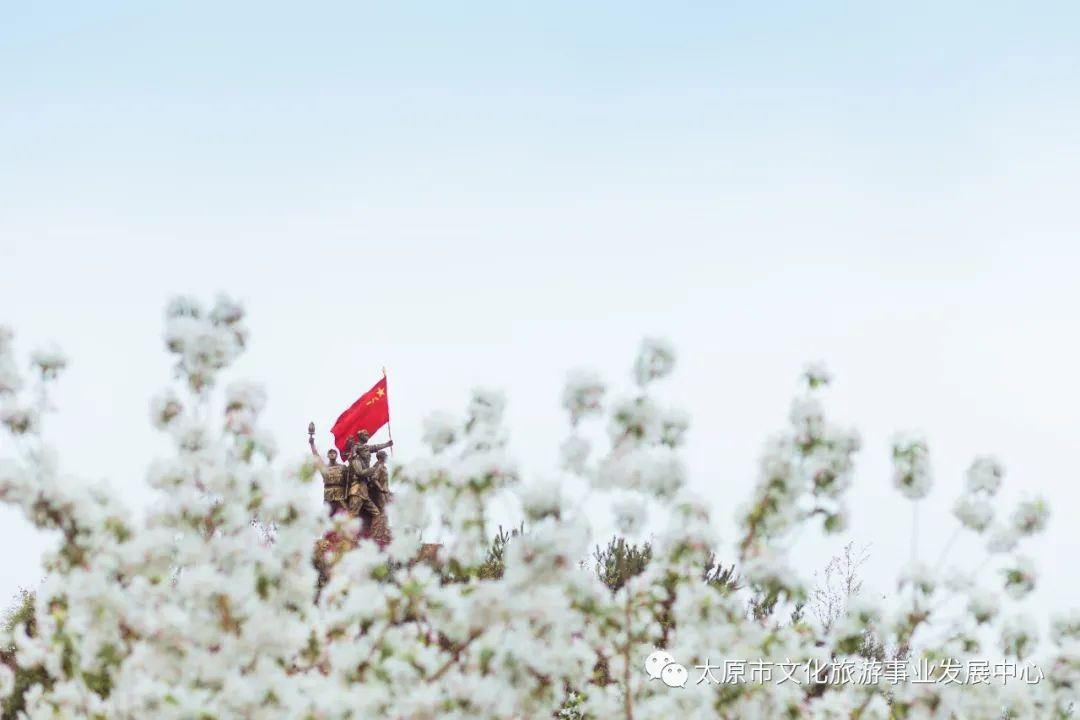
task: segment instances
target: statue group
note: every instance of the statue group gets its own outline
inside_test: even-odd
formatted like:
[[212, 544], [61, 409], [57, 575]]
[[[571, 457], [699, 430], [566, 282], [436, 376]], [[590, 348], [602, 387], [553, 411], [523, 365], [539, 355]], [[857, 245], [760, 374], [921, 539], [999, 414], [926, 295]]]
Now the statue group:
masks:
[[[344, 462], [339, 462], [338, 450], [332, 447], [327, 453], [327, 457], [324, 462], [315, 447], [314, 434], [314, 424], [310, 423], [308, 428], [310, 449], [319, 461], [319, 467], [323, 482], [323, 498], [331, 516], [340, 513], [347, 513], [360, 519], [362, 524], [361, 537], [369, 537], [375, 540], [382, 546], [390, 541], [391, 536], [386, 517], [386, 506], [392, 496], [389, 489], [389, 474], [386, 462], [387, 454], [385, 450], [393, 446], [393, 440], [379, 444], [368, 444], [369, 436], [365, 430], [346, 441]], [[370, 462], [374, 453], [375, 463]]]

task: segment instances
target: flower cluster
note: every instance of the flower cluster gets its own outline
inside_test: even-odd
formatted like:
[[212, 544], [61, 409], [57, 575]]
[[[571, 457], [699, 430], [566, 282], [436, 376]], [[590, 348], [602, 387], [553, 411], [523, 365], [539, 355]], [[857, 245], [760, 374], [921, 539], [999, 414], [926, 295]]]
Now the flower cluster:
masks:
[[166, 314], [165, 342], [170, 352], [177, 356], [177, 373], [186, 379], [192, 390], [197, 392], [212, 385], [215, 375], [234, 361], [245, 347], [248, 333], [242, 308], [229, 298], [221, 296], [208, 311], [195, 299], [180, 297], [169, 303]]
[[[790, 427], [769, 439], [760, 463], [759, 477], [750, 502], [739, 515], [744, 534], [739, 545], [742, 560], [752, 559], [759, 555], [775, 555], [775, 547], [782, 547], [789, 532], [814, 516], [821, 516], [823, 529], [829, 533], [843, 532], [848, 522], [848, 512], [843, 496], [853, 480], [854, 456], [862, 446], [858, 434], [827, 421], [820, 392], [828, 384], [826, 371], [819, 367], [804, 373], [805, 392], [793, 400], [789, 414]], [[794, 576], [785, 583], [774, 587], [773, 591], [783, 591], [793, 597], [801, 597], [804, 589]]]
[[665, 377], [672, 372], [675, 362], [675, 350], [667, 341], [656, 338], [646, 338], [642, 344], [633, 369], [635, 379], [638, 385], [643, 387], [655, 380]]
[[[357, 529], [311, 506], [316, 467], [308, 458], [280, 472], [270, 462], [275, 449], [258, 424], [267, 397], [258, 386], [236, 382], [226, 385], [219, 414], [207, 412], [215, 385], [246, 344], [243, 309], [224, 299], [207, 311], [191, 300], [176, 300], [167, 311], [166, 346], [176, 357], [181, 382], [152, 401], [150, 418], [171, 441], [172, 451], [152, 465], [147, 478], [158, 499], [141, 520], [106, 488], [69, 479], [43, 443], [0, 463], [0, 499], [57, 537], [29, 621], [15, 623], [0, 663], [0, 702], [33, 720], [58, 717], [127, 718], [503, 718], [858, 718], [1067, 718], [1080, 680], [1080, 619], [1075, 612], [1055, 619], [1048, 634], [1055, 646], [1040, 655], [1040, 628], [1022, 614], [1001, 618], [999, 593], [976, 589], [973, 582], [945, 582], [926, 566], [913, 566], [902, 580], [915, 596], [915, 606], [857, 598], [828, 630], [801, 614], [806, 588], [792, 549], [796, 530], [820, 518], [825, 533], [843, 530], [859, 437], [829, 421], [822, 395], [832, 379], [820, 365], [808, 369], [785, 428], [767, 442], [749, 501], [738, 513], [737, 580], [716, 565], [719, 537], [707, 502], [690, 491], [679, 450], [690, 421], [656, 397], [653, 381], [674, 372], [675, 353], [667, 343], [647, 340], [634, 364], [631, 396], [611, 402], [597, 375], [574, 373], [562, 394], [571, 434], [563, 446], [562, 476], [523, 481], [507, 451], [504, 396], [486, 389], [474, 392], [462, 418], [436, 414], [424, 427], [427, 449], [393, 471], [392, 542], [383, 550], [373, 542], [315, 543], [321, 537], [349, 537]], [[813, 678], [805, 684], [730, 683], [693, 691], [648, 681], [644, 660], [659, 647], [688, 667], [708, 665], [710, 655], [817, 666], [856, 660], [972, 659], [991, 652], [982, 640], [990, 635], [1011, 659], [1038, 658], [1049, 671], [1043, 684], [856, 685]], [[625, 535], [658, 528], [648, 553], [620, 543], [595, 572], [581, 566], [595, 538], [587, 510], [606, 505]], [[992, 525], [989, 503], [1001, 480], [1000, 466], [979, 460], [969, 475], [969, 497], [956, 511], [963, 526], [982, 532]], [[901, 439], [894, 445], [895, 484], [916, 501], [929, 491], [928, 452], [922, 441]], [[0, 402], [5, 410], [28, 407], [9, 332], [0, 331]], [[998, 546], [1006, 551], [1047, 524], [1046, 503], [1030, 499], [1015, 510]], [[520, 503], [527, 524], [493, 545], [492, 501], [499, 495]], [[1003, 592], [1021, 599], [1037, 581], [1033, 563], [1018, 556], [1005, 566]], [[53, 383], [65, 365], [55, 353], [36, 358], [40, 382]], [[938, 609], [946, 592], [967, 600], [960, 620]], [[587, 509], [562, 492], [568, 482], [590, 489]], [[9, 432], [41, 439], [40, 425], [6, 422]], [[585, 423], [608, 429], [608, 443], [589, 443]]]
[[[24, 387], [24, 380], [18, 369], [13, 346], [14, 333], [8, 327], [0, 326], [0, 424], [6, 427], [10, 433], [16, 436], [23, 436], [31, 434], [37, 429], [41, 413], [45, 408], [41, 394], [36, 403], [21, 396], [20, 392]], [[35, 351], [31, 364], [39, 371], [42, 382], [56, 378], [66, 365], [66, 360], [57, 349]]]
[[606, 387], [597, 373], [582, 369], [577, 369], [568, 374], [563, 393], [562, 404], [564, 408], [570, 415], [571, 423], [575, 425], [583, 418], [600, 412]]
[[900, 435], [893, 441], [894, 485], [905, 496], [915, 501], [928, 496], [932, 486], [932, 481], [929, 464], [929, 452], [925, 441], [918, 436]]

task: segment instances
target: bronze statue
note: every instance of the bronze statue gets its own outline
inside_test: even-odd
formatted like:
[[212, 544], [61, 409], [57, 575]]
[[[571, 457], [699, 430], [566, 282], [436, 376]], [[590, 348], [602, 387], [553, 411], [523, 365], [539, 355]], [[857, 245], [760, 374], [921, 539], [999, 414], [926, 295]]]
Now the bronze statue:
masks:
[[370, 536], [382, 545], [388, 543], [391, 539], [389, 527], [386, 518], [385, 508], [391, 496], [389, 488], [389, 475], [386, 463], [387, 453], [380, 449], [376, 455], [377, 462], [374, 466], [359, 471], [356, 484], [366, 484], [366, 494], [373, 508], [370, 519]]
[[347, 510], [346, 505], [347, 501], [346, 486], [347, 479], [345, 466], [338, 463], [338, 452], [335, 447], [327, 451], [327, 461], [323, 462], [316, 448], [314, 437], [315, 430], [314, 423], [310, 422], [308, 427], [309, 445], [313, 454], [318, 460], [319, 469], [323, 482], [323, 495], [324, 501], [329, 507], [329, 512], [331, 516], [342, 510]]
[[347, 509], [355, 516], [360, 518], [363, 522], [363, 532], [367, 534], [372, 524], [375, 516], [380, 513], [380, 508], [373, 502], [369, 490], [369, 485], [365, 475], [368, 471], [362, 462], [362, 458], [357, 450], [358, 446], [354, 444], [352, 453], [349, 459], [347, 474]]
[[381, 450], [376, 453], [377, 463], [364, 472], [368, 482], [371, 499], [380, 511], [384, 510], [390, 497], [389, 484], [389, 473], [386, 463], [387, 453]]
[[[315, 427], [313, 422], [308, 425], [309, 445], [313, 454], [318, 460], [318, 467], [323, 480], [323, 496], [331, 517], [343, 511], [362, 520], [362, 536], [373, 538], [383, 546], [390, 541], [390, 533], [386, 518], [385, 507], [391, 497], [385, 449], [393, 446], [393, 440], [378, 444], [367, 444], [370, 434], [361, 430], [355, 437], [346, 439], [346, 453], [343, 464], [338, 462], [338, 451], [334, 448], [329, 449], [325, 463], [317, 451], [314, 438]], [[376, 453], [376, 464], [370, 465], [371, 453]]]
[[393, 441], [390, 440], [384, 443], [371, 445], [366, 444], [370, 436], [364, 429], [357, 433], [355, 441], [352, 446], [353, 454], [358, 456], [362, 468], [366, 470], [370, 467], [370, 458], [372, 453], [380, 451], [393, 446]]

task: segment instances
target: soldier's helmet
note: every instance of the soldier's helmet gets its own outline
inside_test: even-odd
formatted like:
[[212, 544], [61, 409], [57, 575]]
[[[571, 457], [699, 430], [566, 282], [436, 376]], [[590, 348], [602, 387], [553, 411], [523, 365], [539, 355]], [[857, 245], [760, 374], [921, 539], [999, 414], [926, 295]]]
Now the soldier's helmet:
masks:
[[362, 430], [357, 433], [357, 438], [360, 443], [366, 443], [370, 436], [366, 430]]
[[377, 460], [382, 461], [386, 459], [387, 458], [387, 454], [385, 451], [381, 450], [376, 453], [376, 456]]

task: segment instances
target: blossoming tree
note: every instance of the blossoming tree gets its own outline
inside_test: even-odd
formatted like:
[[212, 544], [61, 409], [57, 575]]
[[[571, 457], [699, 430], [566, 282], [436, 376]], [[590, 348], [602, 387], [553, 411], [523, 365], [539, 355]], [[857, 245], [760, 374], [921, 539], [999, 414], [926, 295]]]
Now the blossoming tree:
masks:
[[[665, 343], [646, 340], [634, 365], [635, 390], [626, 400], [610, 401], [603, 379], [585, 372], [571, 373], [562, 400], [570, 422], [562, 469], [589, 489], [589, 505], [609, 502], [622, 532], [634, 533], [647, 522], [661, 528], [636, 572], [613, 586], [580, 569], [594, 536], [581, 502], [570, 503], [557, 484], [522, 480], [507, 455], [501, 394], [476, 391], [463, 418], [434, 414], [425, 427], [426, 452], [395, 470], [394, 538], [384, 552], [368, 541], [329, 559], [329, 579], [317, 594], [312, 547], [329, 530], [356, 532], [329, 519], [310, 503], [315, 466], [301, 457], [284, 473], [273, 470], [274, 445], [257, 424], [266, 396], [255, 386], [235, 382], [214, 393], [247, 341], [243, 310], [225, 298], [208, 307], [180, 298], [167, 309], [166, 346], [175, 358], [179, 383], [152, 403], [151, 421], [172, 439], [173, 452], [150, 467], [147, 479], [159, 498], [140, 520], [108, 488], [67, 477], [41, 431], [49, 387], [66, 363], [54, 350], [32, 356], [33, 379], [20, 372], [10, 331], [0, 331], [0, 417], [18, 453], [0, 462], [0, 498], [56, 538], [29, 622], [16, 622], [0, 674], [0, 698], [11, 699], [16, 673], [34, 673], [18, 688], [20, 717], [37, 718], [621, 718], [1065, 718], [1080, 687], [1080, 613], [1067, 614], [1049, 624], [1050, 643], [1039, 644], [1039, 629], [1026, 617], [1003, 617], [996, 599], [1002, 592], [1023, 599], [1036, 581], [1033, 562], [1013, 553], [1024, 539], [1045, 527], [1047, 510], [1039, 500], [1020, 505], [1010, 517], [995, 520], [994, 498], [1004, 474], [995, 459], [976, 458], [955, 511], [961, 529], [986, 535], [989, 551], [1010, 558], [1000, 584], [941, 579], [932, 568], [911, 567], [899, 578], [899, 601], [888, 607], [857, 597], [827, 632], [800, 613], [808, 593], [788, 554], [792, 531], [812, 522], [831, 534], [844, 530], [858, 437], [829, 423], [820, 398], [831, 380], [823, 368], [809, 367], [786, 428], [766, 443], [754, 489], [738, 514], [737, 563], [740, 584], [710, 581], [718, 539], [706, 500], [690, 493], [680, 453], [687, 417], [656, 402], [652, 383], [672, 373], [675, 353]], [[711, 672], [710, 655], [807, 667], [806, 677], [788, 682], [724, 678], [674, 687], [647, 674], [645, 659], [660, 648], [696, 677]], [[504, 545], [499, 573], [479, 572], [491, 550], [490, 498], [501, 491], [519, 496], [527, 525]], [[905, 436], [893, 445], [894, 485], [912, 503], [926, 496], [930, 483], [925, 442]], [[929, 664], [940, 672], [934, 682], [845, 682], [836, 667], [880, 659]], [[954, 664], [987, 656], [1046, 669], [1042, 683], [971, 682], [969, 665], [950, 682], [939, 681]], [[414, 562], [421, 529], [436, 526], [444, 538], [438, 567]], [[607, 418], [605, 441], [588, 425]]]

